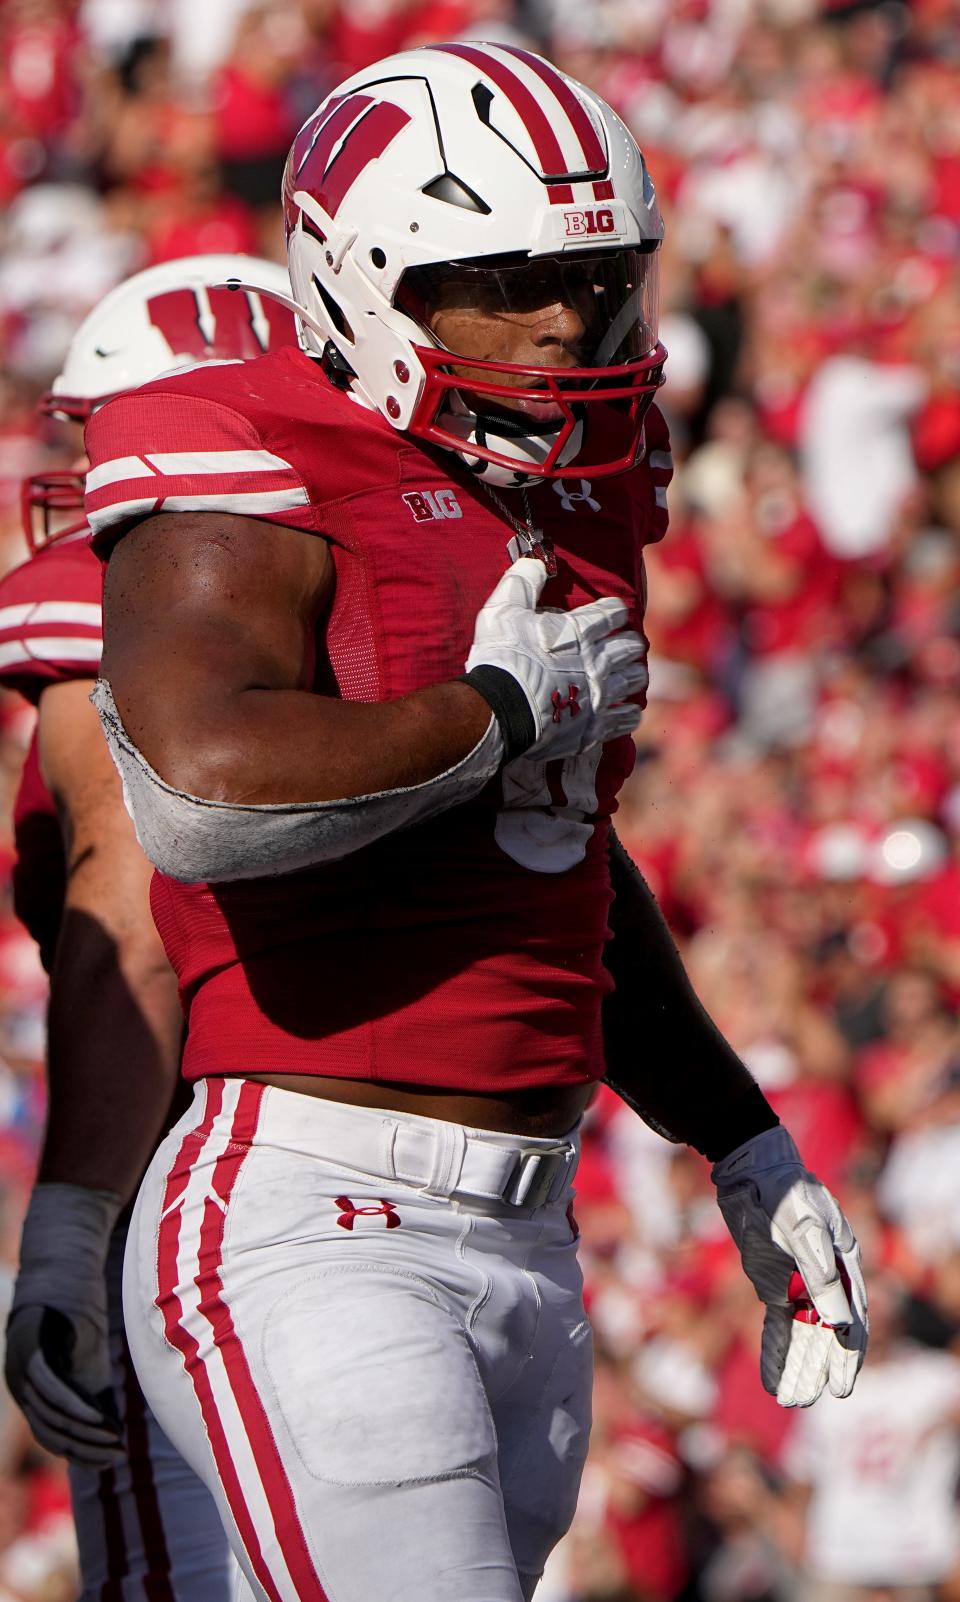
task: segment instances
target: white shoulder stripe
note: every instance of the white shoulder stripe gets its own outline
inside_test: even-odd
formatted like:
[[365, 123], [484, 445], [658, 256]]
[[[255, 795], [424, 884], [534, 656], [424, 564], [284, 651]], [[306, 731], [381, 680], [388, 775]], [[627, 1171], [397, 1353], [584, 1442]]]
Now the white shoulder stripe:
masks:
[[102, 640], [82, 637], [66, 638], [40, 637], [26, 641], [20, 640], [0, 644], [0, 669], [23, 663], [38, 662], [78, 662], [98, 664], [102, 654]]
[[153, 471], [140, 457], [128, 456], [107, 461], [92, 469], [86, 474], [85, 489], [88, 494], [115, 482], [125, 479], [152, 476]]
[[152, 496], [147, 498], [111, 503], [99, 511], [88, 510], [87, 518], [90, 529], [94, 535], [116, 523], [135, 516], [148, 514], [156, 508], [158, 497]]
[[62, 601], [45, 601], [32, 603], [21, 603], [0, 608], [0, 632], [26, 625], [73, 624], [85, 626], [100, 631], [102, 624], [102, 610], [99, 604]]
[[650, 453], [649, 460], [651, 469], [672, 472], [674, 466], [673, 461], [672, 452], [655, 450]]
[[295, 489], [227, 494], [204, 494], [167, 496], [163, 498], [162, 511], [214, 511], [233, 512], [251, 516], [288, 510], [309, 504], [309, 497], [305, 488], [300, 487]]
[[309, 495], [303, 486], [285, 490], [222, 494], [175, 495], [113, 502], [99, 510], [89, 510], [88, 519], [92, 532], [97, 534], [117, 523], [158, 510], [163, 512], [208, 511], [232, 512], [253, 517], [309, 505]]
[[655, 487], [655, 499], [657, 506], [663, 509], [667, 509], [667, 491], [665, 487]]
[[196, 452], [147, 453], [146, 459], [158, 473], [169, 475], [222, 474], [252, 472], [295, 471], [288, 462], [266, 450], [211, 450]]

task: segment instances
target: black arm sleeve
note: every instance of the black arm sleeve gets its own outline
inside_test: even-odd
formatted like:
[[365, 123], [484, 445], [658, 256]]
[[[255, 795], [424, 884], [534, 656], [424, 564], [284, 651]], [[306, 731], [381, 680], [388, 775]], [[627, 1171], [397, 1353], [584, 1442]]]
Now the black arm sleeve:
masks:
[[604, 962], [616, 986], [603, 1002], [603, 1034], [607, 1068], [606, 1083], [653, 1128], [672, 1141], [689, 1144], [714, 1163], [757, 1134], [778, 1124], [778, 1119], [750, 1073], [717, 1028], [695, 994], [673, 940], [649, 886], [611, 829], [609, 859], [615, 899], [610, 916], [612, 936], [605, 949]]

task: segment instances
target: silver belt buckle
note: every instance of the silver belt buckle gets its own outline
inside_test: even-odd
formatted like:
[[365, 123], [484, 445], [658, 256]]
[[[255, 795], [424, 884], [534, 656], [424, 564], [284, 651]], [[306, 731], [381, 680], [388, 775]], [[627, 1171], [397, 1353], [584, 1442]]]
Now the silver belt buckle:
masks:
[[540, 1207], [563, 1189], [558, 1180], [565, 1180], [575, 1155], [574, 1147], [568, 1145], [550, 1153], [537, 1148], [521, 1149], [514, 1168], [504, 1190], [503, 1199], [511, 1205], [518, 1207]]

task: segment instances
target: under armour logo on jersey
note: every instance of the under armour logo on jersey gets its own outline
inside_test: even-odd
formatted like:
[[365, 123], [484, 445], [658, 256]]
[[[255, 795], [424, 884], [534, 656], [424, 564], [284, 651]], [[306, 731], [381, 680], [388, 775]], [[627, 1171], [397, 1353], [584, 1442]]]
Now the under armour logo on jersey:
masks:
[[342, 1228], [352, 1231], [356, 1217], [375, 1216], [385, 1216], [387, 1229], [399, 1227], [401, 1220], [393, 1204], [381, 1198], [379, 1205], [356, 1207], [348, 1196], [335, 1197], [335, 1204], [341, 1213], [335, 1222]]
[[424, 522], [430, 520], [461, 519], [463, 514], [455, 493], [452, 489], [443, 488], [433, 491], [427, 490], [407, 492], [402, 495], [402, 499], [408, 506], [417, 522]]
[[591, 494], [591, 482], [581, 479], [579, 491], [568, 489], [563, 481], [554, 481], [553, 489], [561, 498], [562, 510], [570, 512], [575, 511], [578, 504], [583, 504], [594, 512], [599, 512], [601, 508], [600, 504]]
[[552, 721], [557, 724], [561, 722], [562, 713], [568, 709], [572, 718], [580, 714], [581, 708], [579, 704], [579, 688], [573, 684], [568, 684], [568, 696], [565, 700], [558, 691], [554, 691], [551, 698], [553, 708]]

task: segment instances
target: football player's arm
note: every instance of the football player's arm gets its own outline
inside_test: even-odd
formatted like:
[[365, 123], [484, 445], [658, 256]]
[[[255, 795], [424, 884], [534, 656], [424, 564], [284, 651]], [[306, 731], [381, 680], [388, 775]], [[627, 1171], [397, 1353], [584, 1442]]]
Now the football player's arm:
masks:
[[[540, 613], [536, 604], [546, 576], [541, 564], [528, 558], [513, 564], [478, 614], [468, 682], [456, 678], [390, 701], [348, 702], [313, 692], [317, 629], [333, 597], [333, 563], [325, 541], [312, 533], [235, 516], [199, 513], [162, 515], [141, 522], [119, 543], [109, 562], [104, 593], [106, 630], [100, 710], [145, 851], [158, 866], [184, 880], [226, 880], [288, 871], [346, 854], [385, 834], [465, 800], [496, 774], [505, 756], [555, 751], [563, 739], [574, 751], [635, 726], [640, 714], [627, 700], [646, 680], [640, 636], [620, 629], [627, 611], [618, 600], [599, 600], [568, 614]], [[555, 719], [551, 692], [582, 669], [586, 719]]]
[[60, 815], [67, 869], [64, 913], [54, 961], [48, 1019], [48, 1114], [38, 1176], [24, 1224], [19, 1269], [7, 1333], [5, 1366], [8, 1384], [41, 1444], [79, 1463], [105, 1468], [119, 1451], [119, 1427], [111, 1390], [105, 1269], [110, 1239], [123, 1204], [130, 1198], [162, 1131], [177, 1075], [183, 1022], [175, 982], [150, 915], [150, 867], [138, 845], [90, 695], [92, 681], [75, 680], [49, 686], [40, 698], [38, 735], [41, 768]]
[[132, 1196], [161, 1133], [177, 1080], [183, 1024], [176, 983], [151, 916], [148, 894], [153, 869], [138, 845], [91, 697], [93, 682], [79, 680], [48, 687], [40, 701], [38, 734], [41, 769], [61, 819], [67, 870], [64, 913], [53, 966], [48, 1023], [49, 1106], [38, 1179], [112, 1191], [125, 1204]]
[[753, 1077], [700, 1003], [652, 891], [612, 829], [608, 856], [615, 899], [610, 912], [611, 939], [604, 950], [604, 962], [614, 981], [614, 988], [603, 1000], [603, 1028], [608, 1084], [652, 1127], [671, 1141], [690, 1145], [715, 1163], [756, 1134], [775, 1127], [779, 1121]]
[[[741, 1254], [744, 1267], [766, 1309], [761, 1358], [763, 1386], [785, 1406], [809, 1406], [827, 1385], [836, 1397], [850, 1394], [867, 1346], [866, 1296], [856, 1240], [834, 1197], [804, 1166], [793, 1140], [781, 1126], [758, 1086], [698, 1001], [650, 889], [611, 830], [610, 866], [615, 898], [610, 918], [612, 935], [604, 956], [616, 988], [604, 1000], [603, 1022], [608, 1084], [641, 1116], [669, 1138], [691, 1144], [711, 1160], [720, 1209]], [[794, 1316], [808, 1302], [812, 1304], [809, 1318]]]
[[208, 799], [259, 804], [323, 801], [421, 783], [464, 758], [483, 736], [490, 721], [490, 708], [476, 690], [461, 682], [444, 683], [399, 700], [382, 703], [343, 702], [312, 693], [316, 629], [333, 595], [334, 573], [328, 545], [316, 535], [243, 517], [201, 513], [161, 515], [143, 522], [126, 535], [110, 556], [104, 588], [105, 647], [103, 669], [128, 733], [157, 772], [172, 786]]

